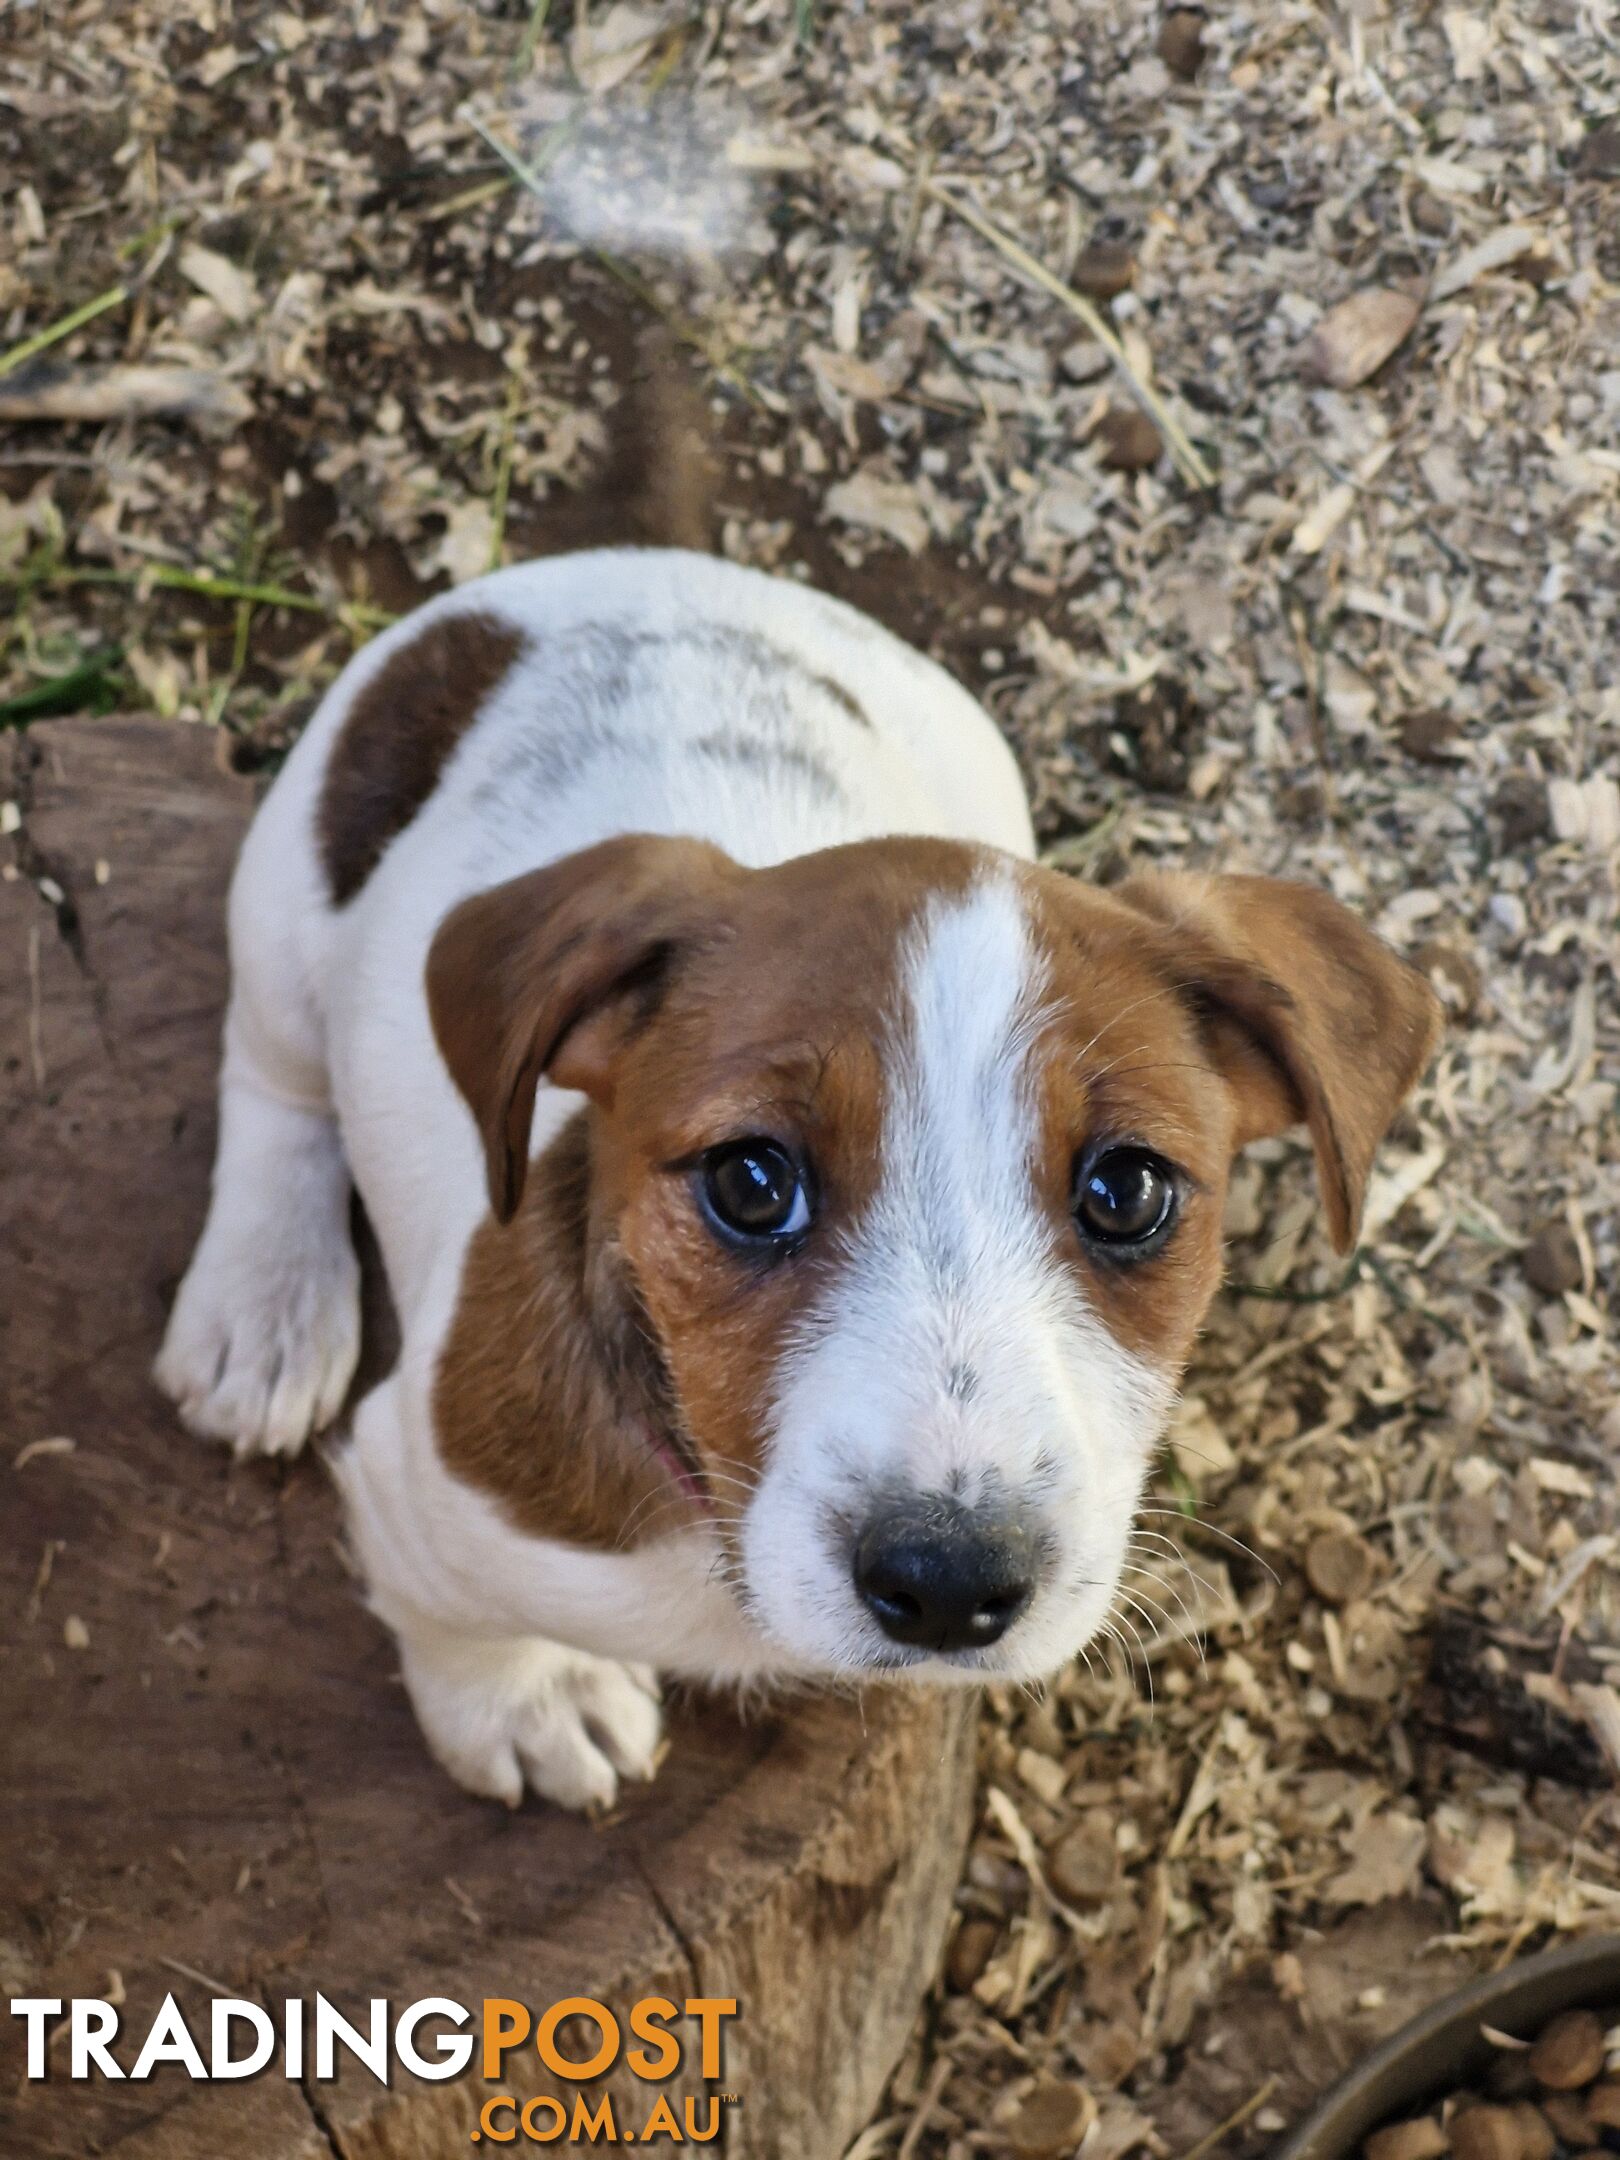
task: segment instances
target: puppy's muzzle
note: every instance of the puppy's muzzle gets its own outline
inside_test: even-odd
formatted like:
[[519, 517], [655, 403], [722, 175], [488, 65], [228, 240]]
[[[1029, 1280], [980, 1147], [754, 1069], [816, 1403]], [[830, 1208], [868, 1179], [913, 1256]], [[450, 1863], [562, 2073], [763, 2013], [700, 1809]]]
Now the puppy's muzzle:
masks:
[[909, 1648], [939, 1653], [985, 1648], [998, 1640], [1027, 1607], [1034, 1593], [1037, 1569], [1036, 1541], [1020, 1517], [1004, 1509], [968, 1508], [942, 1494], [922, 1494], [885, 1502], [869, 1519], [853, 1550], [853, 1575], [859, 1597], [890, 1639]]

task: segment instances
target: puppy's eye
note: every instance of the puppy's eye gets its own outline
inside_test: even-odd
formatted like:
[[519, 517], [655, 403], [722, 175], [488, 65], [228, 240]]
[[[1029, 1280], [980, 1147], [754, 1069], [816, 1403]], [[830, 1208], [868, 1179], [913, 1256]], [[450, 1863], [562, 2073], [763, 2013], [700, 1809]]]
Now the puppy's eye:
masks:
[[766, 1139], [746, 1139], [712, 1148], [699, 1165], [699, 1188], [706, 1211], [722, 1231], [732, 1237], [757, 1242], [776, 1243], [793, 1238], [808, 1227], [811, 1217], [809, 1194], [804, 1174], [783, 1146]]
[[1141, 1147], [1119, 1146], [1103, 1150], [1078, 1166], [1074, 1206], [1077, 1223], [1084, 1237], [1124, 1257], [1134, 1256], [1159, 1241], [1174, 1221], [1178, 1200], [1174, 1173], [1160, 1157]]

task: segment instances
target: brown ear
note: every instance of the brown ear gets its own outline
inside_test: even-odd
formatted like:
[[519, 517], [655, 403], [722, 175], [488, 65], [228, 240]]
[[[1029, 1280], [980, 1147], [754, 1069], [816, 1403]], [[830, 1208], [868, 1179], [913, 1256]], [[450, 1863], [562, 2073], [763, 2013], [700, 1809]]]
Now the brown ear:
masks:
[[1305, 1122], [1311, 1133], [1330, 1231], [1340, 1252], [1355, 1244], [1374, 1151], [1437, 1047], [1442, 1023], [1440, 1003], [1425, 980], [1341, 904], [1317, 888], [1261, 877], [1149, 873], [1116, 887], [1117, 896], [1171, 930], [1169, 952], [1180, 985], [1193, 1003], [1237, 1104], [1237, 1145]]
[[440, 1052], [477, 1120], [485, 1151], [491, 1205], [498, 1221], [510, 1221], [524, 1189], [535, 1099], [541, 1075], [610, 1103], [616, 1061], [636, 1024], [655, 1005], [674, 947], [713, 920], [715, 902], [740, 869], [721, 850], [695, 840], [628, 834], [599, 844], [469, 898], [446, 916], [430, 947], [425, 978], [430, 1015]]

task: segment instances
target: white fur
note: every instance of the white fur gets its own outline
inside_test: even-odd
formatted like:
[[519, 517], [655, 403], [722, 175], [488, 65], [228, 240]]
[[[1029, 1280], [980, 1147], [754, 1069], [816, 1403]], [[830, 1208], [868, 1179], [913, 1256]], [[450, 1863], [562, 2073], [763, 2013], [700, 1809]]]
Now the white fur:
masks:
[[[191, 1425], [244, 1451], [288, 1452], [331, 1417], [353, 1370], [358, 1306], [345, 1214], [351, 1173], [378, 1233], [403, 1334], [399, 1369], [364, 1400], [336, 1467], [374, 1606], [399, 1635], [406, 1681], [435, 1752], [470, 1789], [514, 1798], [520, 1777], [567, 1805], [606, 1804], [619, 1774], [645, 1775], [655, 1739], [639, 1661], [691, 1677], [736, 1680], [872, 1664], [876, 1637], [811, 1527], [822, 1509], [882, 1470], [980, 1491], [991, 1474], [1038, 1497], [1062, 1562], [1034, 1608], [975, 1669], [1034, 1672], [1070, 1653], [1107, 1603], [1161, 1390], [1086, 1314], [1046, 1250], [1020, 1175], [1029, 1144], [1022, 1048], [1040, 987], [1011, 885], [992, 885], [935, 916], [913, 955], [890, 1058], [897, 1083], [881, 1195], [836, 1308], [818, 1316], [784, 1378], [769, 1476], [746, 1535], [744, 1596], [732, 1594], [713, 1532], [701, 1527], [611, 1556], [521, 1534], [444, 1466], [432, 1433], [431, 1388], [471, 1236], [487, 1212], [473, 1119], [437, 1053], [423, 991], [429, 942], [451, 906], [476, 891], [625, 829], [700, 835], [756, 866], [858, 837], [932, 833], [1032, 855], [1029, 816], [1011, 754], [983, 710], [942, 671], [853, 610], [804, 588], [701, 556], [619, 550], [520, 566], [446, 595], [373, 642], [344, 672], [294, 750], [247, 837], [230, 898], [232, 990], [213, 1203], [156, 1370]], [[429, 621], [469, 607], [497, 614], [527, 633], [527, 648], [447, 762], [436, 790], [348, 906], [333, 909], [316, 849], [316, 815], [327, 755], [358, 689]], [[813, 757], [836, 786], [795, 785], [705, 747], [719, 723]], [[578, 1099], [542, 1087], [532, 1137], [538, 1150]], [[964, 1408], [944, 1388], [951, 1359], [981, 1368], [982, 1393]], [[969, 1675], [976, 1661], [929, 1659], [929, 1676]], [[859, 701], [869, 728], [842, 709], [838, 687]]]
[[304, 1108], [264, 1092], [228, 1055], [221, 1086], [219, 1139], [214, 1174], [215, 1204], [175, 1304], [155, 1376], [195, 1432], [231, 1443], [236, 1453], [291, 1454], [338, 1413], [356, 1367], [360, 1334], [359, 1268], [349, 1232], [349, 1178], [336, 1121], [329, 1112]]
[[[1046, 1675], [1096, 1630], [1112, 1601], [1150, 1450], [1169, 1397], [1161, 1378], [1128, 1354], [1083, 1305], [1036, 1205], [1030, 1176], [1038, 1137], [1027, 1057], [1045, 983], [1022, 906], [1010, 880], [996, 879], [931, 912], [909, 958], [903, 1012], [886, 1049], [889, 1111], [882, 1142], [883, 1176], [826, 1307], [812, 1318], [782, 1374], [767, 1472], [748, 1514], [743, 1561], [750, 1602], [772, 1637], [836, 1668], [895, 1668], [929, 1680]], [[1032, 1607], [993, 1649], [940, 1656], [897, 1651], [850, 1593], [847, 1523], [895, 1488], [1012, 1505], [1028, 1512], [1050, 1553]]]
[[612, 1805], [620, 1774], [644, 1780], [652, 1775], [661, 1734], [656, 1683], [651, 1667], [599, 1658], [542, 1638], [491, 1638], [426, 1625], [401, 1638], [403, 1673], [423, 1732], [438, 1760], [466, 1789], [517, 1806], [526, 1781], [560, 1805], [583, 1810]]

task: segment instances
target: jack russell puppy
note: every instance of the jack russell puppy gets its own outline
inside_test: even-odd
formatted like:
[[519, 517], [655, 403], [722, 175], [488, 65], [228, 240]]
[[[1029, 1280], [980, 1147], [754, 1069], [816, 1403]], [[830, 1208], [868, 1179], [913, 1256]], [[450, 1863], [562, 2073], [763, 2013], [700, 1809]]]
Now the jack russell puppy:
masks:
[[246, 1453], [290, 1454], [338, 1414], [357, 1361], [360, 1286], [348, 1215], [352, 1182], [374, 1223], [403, 1334], [397, 1369], [362, 1399], [335, 1465], [352, 1542], [433, 1753], [473, 1793], [596, 1808], [653, 1767], [660, 1731], [654, 1672], [731, 1684], [807, 1675], [951, 1684], [1038, 1679], [1069, 1661], [1109, 1617], [1142, 1484], [1220, 1268], [1222, 1196], [1235, 1150], [1304, 1121], [1336, 1245], [1352, 1244], [1373, 1151], [1435, 1047], [1439, 1008], [1423, 979], [1323, 892], [1259, 877], [1146, 874], [1101, 891], [1039, 867], [1016, 763], [986, 712], [944, 672], [854, 610], [795, 584], [692, 553], [620, 549], [509, 568], [433, 601], [361, 651], [328, 695], [257, 813], [229, 899], [232, 968], [211, 1206], [155, 1371], [190, 1427]]

